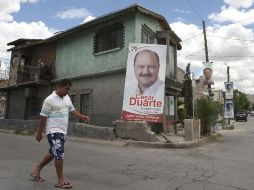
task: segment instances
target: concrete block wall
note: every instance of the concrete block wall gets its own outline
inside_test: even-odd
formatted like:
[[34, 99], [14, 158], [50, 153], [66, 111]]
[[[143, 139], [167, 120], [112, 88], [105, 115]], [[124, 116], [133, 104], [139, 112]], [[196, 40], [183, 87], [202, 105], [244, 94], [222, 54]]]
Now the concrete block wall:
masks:
[[[115, 138], [114, 131], [114, 129], [109, 127], [102, 127], [79, 123], [69, 123], [68, 130], [68, 136], [73, 136], [90, 138], [107, 140], [111, 140]], [[28, 130], [35, 133], [37, 130], [38, 125], [39, 127], [39, 121], [37, 120], [29, 120], [9, 119], [1, 119], [0, 122], [0, 127], [1, 129], [12, 130]]]

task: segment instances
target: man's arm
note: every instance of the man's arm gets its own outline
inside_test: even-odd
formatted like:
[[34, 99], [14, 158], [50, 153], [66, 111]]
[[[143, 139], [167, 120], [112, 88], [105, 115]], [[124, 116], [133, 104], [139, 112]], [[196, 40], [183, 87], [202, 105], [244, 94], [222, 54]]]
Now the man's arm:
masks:
[[85, 122], [89, 122], [90, 120], [90, 118], [88, 116], [81, 114], [76, 110], [72, 111], [71, 110], [71, 115], [80, 119], [84, 121]]
[[39, 126], [37, 130], [36, 139], [39, 143], [40, 142], [42, 138], [42, 133], [46, 125], [47, 119], [47, 117], [45, 116], [40, 116], [39, 122]]

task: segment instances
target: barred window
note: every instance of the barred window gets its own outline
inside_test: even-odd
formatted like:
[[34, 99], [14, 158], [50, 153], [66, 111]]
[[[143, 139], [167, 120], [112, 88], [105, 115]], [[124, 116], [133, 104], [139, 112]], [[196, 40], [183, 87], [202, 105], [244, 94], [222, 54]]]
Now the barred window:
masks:
[[116, 26], [111, 26], [102, 30], [98, 31], [95, 37], [95, 48], [94, 53], [97, 53], [113, 49], [118, 48], [122, 48], [123, 46], [123, 25], [121, 24], [116, 24]]
[[29, 97], [27, 97], [26, 103], [26, 107], [27, 111], [26, 116], [30, 118], [33, 117], [35, 118], [38, 117], [40, 112], [42, 103], [42, 99], [41, 97], [31, 96]]
[[90, 94], [81, 94], [80, 99], [80, 105], [81, 103], [80, 108], [80, 112], [85, 115], [90, 115]]
[[154, 31], [151, 29], [145, 24], [143, 26], [142, 24], [141, 35], [141, 42], [147, 44], [153, 44], [155, 43], [155, 39], [156, 35]]
[[[76, 96], [74, 95], [69, 95], [69, 96], [74, 107], [75, 109], [75, 100]], [[70, 117], [70, 122], [72, 122], [76, 121], [76, 117], [72, 116], [72, 114], [70, 114], [69, 119]]]

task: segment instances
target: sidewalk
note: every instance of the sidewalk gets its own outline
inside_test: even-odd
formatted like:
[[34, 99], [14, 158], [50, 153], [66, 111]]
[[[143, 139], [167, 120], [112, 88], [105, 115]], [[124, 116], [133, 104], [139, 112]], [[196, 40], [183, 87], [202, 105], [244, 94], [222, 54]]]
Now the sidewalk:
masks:
[[169, 136], [168, 139], [172, 142], [166, 142], [166, 140], [158, 142], [147, 142], [128, 140], [126, 142], [126, 146], [138, 147], [147, 148], [167, 148], [180, 149], [189, 148], [201, 145], [207, 143], [209, 140], [209, 138], [204, 137], [200, 139], [196, 139], [193, 141], [185, 141], [184, 137], [182, 136]]
[[[167, 138], [172, 142], [166, 142], [166, 141], [161, 135], [157, 135], [157, 138], [161, 141], [157, 142], [152, 142], [136, 141], [132, 140], [116, 139], [109, 141], [111, 140], [102, 140], [98, 139], [84, 138], [71, 136], [67, 136], [68, 141], [85, 143], [94, 144], [105, 146], [127, 147], [131, 147], [150, 148], [167, 148], [180, 149], [189, 148], [201, 145], [206, 143], [211, 140], [208, 138], [204, 137], [200, 139], [197, 139], [193, 141], [185, 141], [184, 137], [179, 135], [167, 135]], [[15, 130], [12, 130], [0, 129], [0, 133], [12, 134], [15, 135], [15, 134]], [[17, 135], [28, 135], [26, 134], [16, 134]]]

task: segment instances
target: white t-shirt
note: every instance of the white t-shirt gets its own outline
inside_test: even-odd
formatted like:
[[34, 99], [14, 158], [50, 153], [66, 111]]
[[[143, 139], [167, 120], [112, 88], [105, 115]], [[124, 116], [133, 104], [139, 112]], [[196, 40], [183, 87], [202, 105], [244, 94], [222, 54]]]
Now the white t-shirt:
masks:
[[69, 113], [70, 112], [75, 110], [69, 96], [67, 95], [62, 98], [56, 94], [55, 90], [54, 92], [45, 99], [42, 108], [40, 115], [43, 116], [47, 117], [46, 130], [46, 134], [55, 133], [60, 133], [67, 134], [68, 123]]

